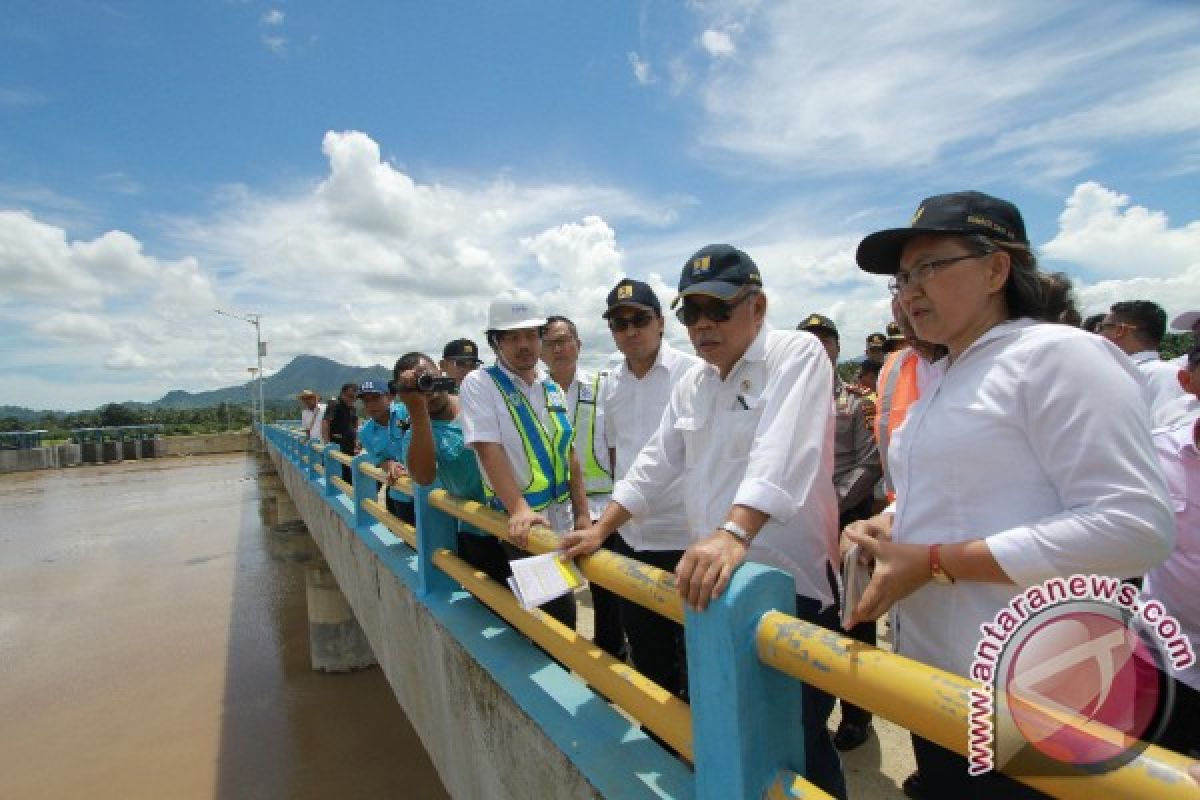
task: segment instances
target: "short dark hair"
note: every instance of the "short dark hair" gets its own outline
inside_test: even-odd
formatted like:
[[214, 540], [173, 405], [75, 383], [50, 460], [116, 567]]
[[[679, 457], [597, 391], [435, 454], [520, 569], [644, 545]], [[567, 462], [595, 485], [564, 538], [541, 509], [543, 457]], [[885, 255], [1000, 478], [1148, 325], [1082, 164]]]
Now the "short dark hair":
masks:
[[1134, 336], [1157, 347], [1165, 336], [1167, 324], [1167, 317], [1163, 308], [1153, 301], [1135, 300], [1114, 303], [1110, 309], [1112, 314], [1119, 317], [1119, 321], [1129, 324], [1136, 329]]
[[354, 389], [357, 391], [358, 387], [357, 383], [350, 382], [342, 384], [339, 394], [344, 393], [349, 389]]
[[562, 323], [567, 326], [576, 340], [580, 340], [576, 324], [567, 317], [559, 315], [551, 315], [546, 317], [546, 325], [547, 329], [552, 323]]
[[1082, 327], [1085, 331], [1092, 333], [1098, 333], [1099, 330], [1099, 326], [1104, 319], [1106, 315], [1102, 313], [1089, 315], [1083, 322]]
[[883, 364], [877, 360], [869, 359], [864, 359], [860, 364], [858, 374], [860, 377], [865, 373], [873, 373], [877, 374], [882, 370]]
[[[504, 334], [513, 332], [509, 330], [488, 330], [486, 333], [486, 340], [490, 348], [494, 351], [498, 351], [498, 342], [502, 339]], [[541, 325], [537, 329], [539, 339], [544, 339], [546, 331], [546, 325]], [[547, 324], [554, 319], [554, 318], [547, 319]]]
[[1073, 283], [1069, 276], [1062, 272], [1041, 273], [1045, 300], [1044, 321], [1051, 322], [1064, 322], [1077, 326], [1079, 317], [1075, 301]]
[[416, 351], [412, 351], [401, 356], [395, 363], [393, 370], [393, 379], [397, 379], [401, 373], [415, 368], [423, 363], [429, 363], [436, 367], [436, 363], [426, 354]]

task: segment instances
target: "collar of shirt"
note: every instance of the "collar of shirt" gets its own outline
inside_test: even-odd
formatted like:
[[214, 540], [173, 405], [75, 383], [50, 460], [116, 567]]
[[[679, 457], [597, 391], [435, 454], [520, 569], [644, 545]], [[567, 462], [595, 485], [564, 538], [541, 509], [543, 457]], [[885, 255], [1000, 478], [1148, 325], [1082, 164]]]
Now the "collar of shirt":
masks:
[[[768, 324], [764, 322], [758, 333], [741, 357], [733, 366], [724, 380], [727, 381], [731, 379], [748, 363], [758, 363], [766, 361], [766, 341], [771, 329]], [[721, 380], [719, 370], [715, 365], [705, 362], [704, 375], [710, 375], [719, 381]]]
[[1135, 363], [1140, 364], [1148, 362], [1160, 360], [1160, 354], [1154, 350], [1146, 350], [1130, 355], [1130, 357]]
[[650, 370], [640, 379], [635, 376], [629, 368], [627, 359], [623, 357], [610, 371], [610, 378], [619, 379], [627, 375], [635, 380], [643, 380], [651, 374], [660, 369], [669, 370], [671, 366], [682, 354], [668, 343], [664, 337], [660, 342], [660, 346]]
[[511, 369], [498, 358], [495, 363], [513, 382], [515, 386], [525, 391], [528, 395], [534, 386], [540, 384], [549, 378], [548, 374], [540, 364], [535, 369], [535, 375], [532, 383], [528, 383], [519, 375]]
[[1200, 415], [1171, 427], [1154, 432], [1155, 437], [1168, 444], [1170, 450], [1181, 458], [1200, 459], [1200, 450], [1196, 445], [1196, 439], [1200, 432]]
[[[1017, 319], [1004, 321], [986, 331], [973, 342], [955, 359], [953, 363], [960, 363], [988, 343], [1035, 324], [1037, 324], [1036, 320], [1022, 317]], [[938, 377], [944, 375], [947, 370], [953, 366], [948, 355], [934, 363]]]

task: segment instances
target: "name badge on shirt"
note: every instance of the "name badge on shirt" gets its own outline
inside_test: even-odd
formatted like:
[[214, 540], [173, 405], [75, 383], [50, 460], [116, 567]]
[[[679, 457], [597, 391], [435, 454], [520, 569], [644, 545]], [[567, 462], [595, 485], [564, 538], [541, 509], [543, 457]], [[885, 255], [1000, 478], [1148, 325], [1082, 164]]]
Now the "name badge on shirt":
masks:
[[579, 389], [578, 398], [579, 402], [591, 403], [595, 404], [595, 397], [591, 385], [580, 385]]

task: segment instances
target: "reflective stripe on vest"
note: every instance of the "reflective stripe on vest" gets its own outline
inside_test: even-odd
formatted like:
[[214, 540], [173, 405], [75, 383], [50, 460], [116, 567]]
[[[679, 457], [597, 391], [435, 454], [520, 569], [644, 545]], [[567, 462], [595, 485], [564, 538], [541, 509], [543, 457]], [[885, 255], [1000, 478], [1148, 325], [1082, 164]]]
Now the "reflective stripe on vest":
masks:
[[918, 399], [917, 374], [918, 357], [915, 351], [907, 348], [889, 355], [882, 368], [879, 378], [879, 405], [876, 420], [876, 438], [883, 468], [885, 485], [889, 499], [895, 500], [895, 491], [890, 474], [888, 455], [891, 436], [905, 420], [909, 406]]
[[[552, 430], [548, 432], [537, 418], [523, 393], [517, 390], [508, 376], [496, 365], [486, 369], [500, 391], [521, 438], [530, 472], [530, 482], [521, 492], [530, 508], [536, 511], [543, 510], [552, 503], [563, 502], [569, 498], [569, 453], [575, 433], [566, 412], [566, 403], [561, 389], [550, 380], [543, 381], [542, 385]], [[485, 483], [485, 496], [491, 501], [495, 500], [494, 491]]]
[[607, 377], [607, 372], [599, 372], [592, 381], [590, 397], [585, 397], [584, 391], [587, 385], [580, 383], [574, 417], [574, 426], [577, 442], [586, 447], [586, 456], [583, 460], [584, 480], [585, 490], [588, 495], [610, 495], [614, 486], [611, 471], [605, 468], [597, 459], [595, 453], [596, 419], [596, 408], [602, 383]]

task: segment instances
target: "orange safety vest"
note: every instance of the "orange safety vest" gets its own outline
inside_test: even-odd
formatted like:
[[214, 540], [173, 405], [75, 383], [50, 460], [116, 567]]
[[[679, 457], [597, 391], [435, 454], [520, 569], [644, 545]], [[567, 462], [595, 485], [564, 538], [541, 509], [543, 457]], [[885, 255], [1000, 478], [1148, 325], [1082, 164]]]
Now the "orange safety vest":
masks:
[[878, 383], [879, 404], [875, 424], [875, 433], [883, 468], [885, 485], [889, 501], [895, 501], [895, 491], [888, 468], [888, 450], [891, 436], [902, 424], [909, 408], [919, 397], [917, 375], [918, 355], [910, 347], [888, 355], [880, 372]]

